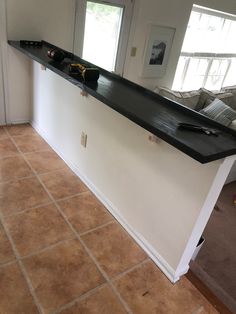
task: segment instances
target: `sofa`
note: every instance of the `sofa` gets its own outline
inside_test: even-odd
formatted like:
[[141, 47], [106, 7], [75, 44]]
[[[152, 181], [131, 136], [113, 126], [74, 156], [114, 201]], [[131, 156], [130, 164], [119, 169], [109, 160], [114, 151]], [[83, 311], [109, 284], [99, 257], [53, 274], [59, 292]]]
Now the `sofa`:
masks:
[[[190, 91], [186, 92], [174, 91], [164, 87], [156, 87], [154, 91], [162, 96], [188, 107], [215, 120], [220, 123], [236, 131], [236, 84], [235, 86], [225, 87], [218, 91], [210, 91], [204, 88], [200, 88], [199, 90]], [[219, 110], [219, 102], [221, 107], [220, 111], [229, 114], [229, 119], [217, 120]], [[211, 107], [217, 105], [217, 115], [212, 116], [207, 114], [211, 111]]]

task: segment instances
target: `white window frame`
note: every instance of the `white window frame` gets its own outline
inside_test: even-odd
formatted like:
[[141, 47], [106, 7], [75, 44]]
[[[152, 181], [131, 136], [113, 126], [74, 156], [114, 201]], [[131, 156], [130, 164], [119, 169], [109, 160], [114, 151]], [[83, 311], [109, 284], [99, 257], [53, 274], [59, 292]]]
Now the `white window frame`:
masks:
[[[134, 4], [134, 0], [110, 0], [106, 1], [98, 0], [99, 1], [93, 0], [89, 0], [87, 1], [98, 3], [116, 6], [124, 8], [122, 19], [119, 40], [116, 59], [115, 68], [113, 72], [119, 75], [123, 76], [124, 71], [124, 67], [126, 56], [131, 25]], [[82, 56], [84, 39], [85, 25], [86, 12], [87, 0], [76, 0], [75, 18], [74, 35], [73, 50], [76, 55]]]
[[[202, 87], [205, 87], [211, 66], [213, 61], [217, 59], [228, 59], [228, 64], [227, 69], [224, 76], [221, 87], [221, 89], [223, 85], [228, 73], [232, 62], [232, 58], [236, 58], [236, 52], [235, 54], [223, 53], [206, 53], [196, 52], [192, 53], [181, 51], [179, 59], [182, 57], [186, 57], [187, 59], [184, 66], [184, 70], [182, 74], [181, 81], [181, 90], [182, 90], [185, 82], [187, 73], [191, 58], [204, 58], [208, 60], [208, 65], [204, 78], [203, 82]], [[236, 21], [236, 16], [231, 14], [225, 13], [215, 10], [205, 8], [200, 6], [194, 5], [192, 11], [200, 13], [214, 16], [235, 21]], [[173, 83], [174, 85], [174, 80]]]

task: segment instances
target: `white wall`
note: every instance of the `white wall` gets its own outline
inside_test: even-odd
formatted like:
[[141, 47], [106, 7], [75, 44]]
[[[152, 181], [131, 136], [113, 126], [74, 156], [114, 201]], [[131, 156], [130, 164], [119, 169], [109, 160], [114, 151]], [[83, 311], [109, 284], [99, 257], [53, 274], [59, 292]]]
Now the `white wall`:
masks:
[[[49, 70], [43, 72], [38, 63], [34, 62], [33, 73], [33, 123], [41, 131], [44, 136], [74, 169], [84, 176], [94, 187], [103, 200], [107, 200], [113, 210], [118, 211], [119, 215], [139, 234], [153, 247], [157, 257], [161, 256], [170, 269], [176, 270], [195, 223], [220, 165], [221, 161], [213, 162], [206, 165], [202, 165], [166, 143], [162, 141], [157, 145], [148, 141], [148, 132], [120, 115], [91, 96], [85, 98], [80, 95], [80, 89], [74, 86]], [[88, 134], [88, 146], [85, 150], [80, 144], [80, 137], [82, 130]]]
[[[135, 17], [133, 21], [131, 35], [129, 42], [129, 48], [127, 54], [127, 58], [125, 72], [125, 77], [135, 82], [148, 88], [152, 89], [157, 85], [169, 87], [171, 88], [174, 77], [174, 75], [182, 45], [191, 10], [193, 4], [196, 4], [236, 15], [236, 5], [235, 0], [224, 0], [226, 1], [218, 0], [180, 0], [176, 1], [172, 0], [136, 0]], [[158, 79], [152, 79], [142, 78], [141, 74], [143, 62], [143, 58], [145, 47], [145, 42], [148, 37], [148, 23], [176, 28], [175, 38], [174, 39], [165, 77]], [[137, 47], [137, 57], [130, 57], [131, 47]]]
[[7, 16], [8, 38], [12, 40], [26, 39], [37, 40], [43, 40], [48, 41], [64, 49], [72, 50], [74, 23], [75, 0], [19, 0], [7, 0]]
[[[7, 6], [7, 33], [8, 39], [13, 40], [27, 39], [36, 40], [43, 40], [48, 41], [62, 48], [72, 51], [73, 47], [74, 18], [75, 6], [75, 0], [19, 0], [6, 0]], [[19, 123], [30, 119], [31, 98], [30, 91], [30, 64], [29, 59], [25, 57], [14, 49], [8, 47], [8, 60], [6, 60], [9, 68], [8, 71], [9, 98], [8, 103], [8, 123]]]

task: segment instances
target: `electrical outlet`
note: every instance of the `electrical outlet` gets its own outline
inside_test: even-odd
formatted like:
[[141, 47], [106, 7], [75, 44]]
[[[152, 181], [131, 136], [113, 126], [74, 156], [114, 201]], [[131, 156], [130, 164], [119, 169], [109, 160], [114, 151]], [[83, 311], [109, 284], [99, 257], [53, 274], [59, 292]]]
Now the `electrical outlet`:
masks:
[[87, 134], [83, 132], [81, 134], [81, 145], [84, 147], [88, 146], [87, 145]]
[[137, 47], [132, 47], [131, 50], [131, 55], [130, 53], [131, 57], [135, 57], [137, 53]]

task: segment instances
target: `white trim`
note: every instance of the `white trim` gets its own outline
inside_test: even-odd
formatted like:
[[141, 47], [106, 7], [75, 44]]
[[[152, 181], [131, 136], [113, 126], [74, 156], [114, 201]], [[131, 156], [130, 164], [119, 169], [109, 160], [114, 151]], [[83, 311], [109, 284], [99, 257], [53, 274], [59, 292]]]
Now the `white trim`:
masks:
[[216, 10], [200, 6], [196, 5], [193, 5], [193, 7], [192, 12], [196, 12], [204, 14], [216, 16], [222, 18], [231, 20], [235, 21], [236, 20], [236, 16], [232, 14]]
[[200, 238], [209, 219], [222, 188], [229, 174], [235, 160], [236, 160], [236, 156], [234, 155], [226, 158], [223, 160], [216, 175], [210, 190], [201, 210], [198, 218], [196, 222], [191, 235], [189, 239], [181, 259], [176, 271], [175, 276], [177, 277], [182, 275], [184, 270], [189, 263], [191, 259], [198, 242]]
[[[84, 176], [76, 166], [68, 160], [65, 157], [61, 152], [48, 138], [46, 133], [38, 127], [38, 125], [34, 121], [30, 121], [32, 126], [44, 139], [52, 148], [64, 161], [73, 172], [83, 181], [96, 196], [124, 228], [129, 234], [140, 246], [167, 277], [172, 283], [177, 282], [180, 278], [180, 276], [176, 276], [176, 272], [174, 270], [158, 252], [151, 246], [147, 240], [130, 225], [120, 213], [118, 209], [114, 206], [110, 200], [108, 200], [104, 194], [96, 188], [96, 186], [85, 176]], [[182, 274], [187, 273], [188, 267], [183, 270]]]
[[8, 125], [14, 125], [15, 123], [15, 125], [19, 124], [23, 124], [30, 123], [30, 120], [28, 119], [25, 119], [21, 120], [14, 120], [10, 121], [7, 123], [5, 124]]
[[7, 123], [9, 120], [9, 103], [8, 82], [8, 64], [7, 43], [7, 30], [6, 23], [7, 25], [6, 15], [7, 17], [6, 10], [6, 0], [2, 0], [1, 2], [0, 0], [0, 34], [1, 44], [0, 42], [1, 51], [0, 56], [1, 54], [1, 60], [0, 60], [2, 67], [2, 74], [1, 72], [3, 86], [4, 110], [4, 120], [6, 121], [0, 121]]
[[84, 34], [85, 27], [86, 9], [86, 0], [74, 0], [76, 1], [75, 14], [75, 19], [74, 34], [73, 53], [81, 57], [82, 57], [83, 48]]
[[186, 52], [182, 51], [180, 55], [182, 57], [188, 57], [205, 58], [234, 58], [236, 57], [236, 53], [214, 53], [196, 52]]

